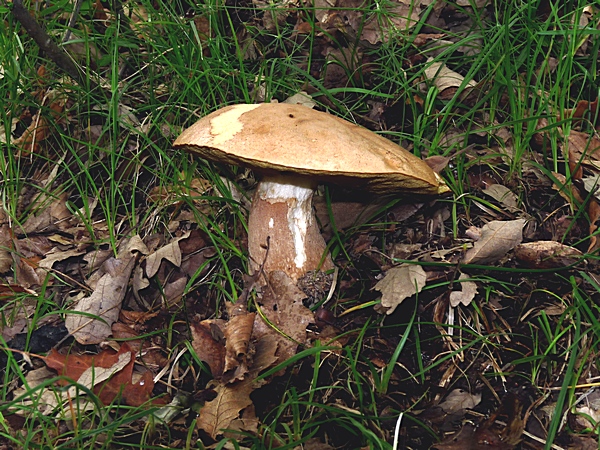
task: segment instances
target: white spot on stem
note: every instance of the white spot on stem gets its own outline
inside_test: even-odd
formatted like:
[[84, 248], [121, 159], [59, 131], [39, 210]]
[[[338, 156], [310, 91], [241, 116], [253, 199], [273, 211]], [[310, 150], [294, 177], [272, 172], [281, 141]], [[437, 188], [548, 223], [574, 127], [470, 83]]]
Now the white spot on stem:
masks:
[[[312, 203], [313, 189], [310, 182], [297, 177], [284, 177], [282, 176], [262, 181], [257, 188], [260, 198], [271, 203], [282, 202], [287, 203], [288, 207], [287, 217], [288, 221], [288, 226], [292, 235], [295, 250], [294, 263], [299, 269], [303, 268], [307, 261], [306, 248], [306, 236], [307, 230], [312, 220]], [[272, 227], [270, 221], [268, 226]]]

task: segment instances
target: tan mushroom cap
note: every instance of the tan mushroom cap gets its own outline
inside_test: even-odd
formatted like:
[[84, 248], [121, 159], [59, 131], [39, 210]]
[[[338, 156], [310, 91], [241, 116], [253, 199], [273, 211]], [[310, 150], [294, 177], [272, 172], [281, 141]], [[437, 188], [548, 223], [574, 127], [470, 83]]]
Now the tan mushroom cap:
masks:
[[401, 191], [426, 194], [440, 194], [449, 190], [445, 183], [426, 163], [398, 145], [364, 128], [329, 114], [300, 105], [281, 103], [265, 103], [261, 104], [238, 104], [225, 107], [206, 116], [184, 131], [174, 142], [174, 147], [187, 149], [209, 160], [244, 166], [263, 173], [293, 173], [311, 177], [320, 182], [332, 182], [348, 186], [363, 187], [378, 193]]

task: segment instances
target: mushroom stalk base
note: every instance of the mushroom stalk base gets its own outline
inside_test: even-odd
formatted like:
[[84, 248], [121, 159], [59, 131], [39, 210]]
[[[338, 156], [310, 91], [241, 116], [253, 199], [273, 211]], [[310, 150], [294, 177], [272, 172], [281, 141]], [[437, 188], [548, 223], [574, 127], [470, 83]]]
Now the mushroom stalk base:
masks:
[[333, 269], [333, 263], [328, 253], [323, 260], [326, 249], [326, 244], [320, 232], [312, 206], [312, 199], [314, 187], [311, 183], [299, 177], [280, 177], [264, 178], [258, 185], [253, 201], [248, 222], [248, 243], [251, 273], [256, 273], [262, 265], [265, 274], [276, 270], [283, 271], [295, 281], [308, 271]]

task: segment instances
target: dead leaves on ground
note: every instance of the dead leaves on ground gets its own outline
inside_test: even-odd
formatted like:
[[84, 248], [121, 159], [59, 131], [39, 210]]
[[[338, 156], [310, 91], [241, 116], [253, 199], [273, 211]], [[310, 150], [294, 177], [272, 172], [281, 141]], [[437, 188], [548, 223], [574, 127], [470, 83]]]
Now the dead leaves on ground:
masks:
[[256, 432], [258, 422], [254, 414], [253, 405], [250, 395], [254, 390], [266, 384], [268, 380], [255, 380], [261, 373], [287, 360], [296, 354], [298, 345], [307, 343], [307, 326], [314, 322], [313, 314], [301, 303], [305, 296], [285, 273], [276, 271], [269, 274], [268, 283], [264, 290], [257, 313], [250, 313], [241, 305], [233, 305], [229, 307], [229, 321], [210, 319], [192, 324], [192, 345], [198, 357], [209, 365], [214, 379], [210, 386], [216, 393], [216, 398], [205, 403], [200, 411], [197, 424], [214, 439], [226, 430], [234, 431], [239, 430]]
[[374, 288], [382, 293], [381, 305], [385, 308], [387, 314], [392, 314], [400, 303], [408, 297], [420, 292], [426, 283], [427, 276], [423, 268], [419, 265], [403, 265], [391, 269], [387, 272], [384, 278], [376, 284]]
[[[497, 262], [520, 244], [523, 238], [522, 231], [526, 222], [524, 218], [511, 221], [491, 221], [479, 229], [474, 227], [468, 231], [470, 237], [475, 241], [472, 247], [463, 255], [456, 255], [456, 263], [472, 265], [483, 265]], [[427, 273], [419, 264], [405, 264], [400, 266], [389, 269], [383, 279], [376, 284], [374, 288], [382, 293], [381, 305], [388, 314], [392, 314], [398, 305], [407, 298], [419, 293], [427, 284]], [[454, 291], [449, 294], [453, 308], [461, 304], [467, 306], [474, 297], [477, 290], [476, 286], [473, 282], [463, 281], [462, 286], [462, 291]], [[461, 274], [460, 280], [467, 278], [465, 274]]]
[[[162, 400], [154, 398], [154, 374], [170, 365], [162, 348], [137, 337], [146, 330], [145, 324], [156, 320], [160, 310], [180, 306], [185, 287], [191, 278], [200, 276], [210, 270], [210, 262], [215, 253], [207, 236], [198, 230], [183, 232], [166, 244], [159, 236], [150, 235], [143, 239], [138, 234], [122, 239], [116, 254], [108, 248], [93, 248], [79, 220], [55, 212], [64, 210], [67, 194], [52, 200], [25, 224], [27, 234], [15, 235], [8, 220], [0, 223], [0, 237], [4, 238], [3, 254], [5, 259], [4, 272], [10, 271], [14, 264], [31, 260], [29, 281], [17, 270], [16, 284], [7, 283], [3, 291], [10, 298], [21, 293], [35, 292], [45, 278], [52, 285], [54, 276], [81, 281], [70, 290], [71, 309], [66, 314], [65, 324], [70, 334], [82, 345], [105, 344], [113, 338], [129, 340], [117, 350], [105, 349], [94, 355], [81, 354], [74, 350], [64, 354], [54, 350], [43, 360], [52, 371], [37, 369], [31, 372], [30, 385], [34, 386], [58, 374], [64, 377], [60, 384], [69, 386], [63, 397], [52, 399], [53, 390], [44, 388], [39, 406], [47, 414], [52, 414], [62, 401], [73, 400], [83, 392], [76, 386], [90, 389], [108, 406], [118, 400], [131, 406], [139, 406], [149, 401], [162, 405]], [[214, 377], [213, 383], [205, 387], [215, 397], [205, 402], [198, 419], [198, 426], [214, 438], [226, 429], [256, 432], [257, 425], [250, 394], [269, 380], [256, 381], [258, 375], [295, 355], [298, 345], [307, 344], [307, 327], [314, 322], [313, 315], [302, 303], [306, 296], [282, 273], [272, 273], [257, 305], [258, 313], [249, 313], [241, 306], [230, 306], [227, 319], [210, 319], [194, 323], [192, 330], [194, 347], [200, 359], [208, 364]], [[141, 371], [134, 370], [136, 360], [147, 368]]]
[[123, 300], [125, 296], [130, 277], [136, 262], [136, 255], [148, 253], [147, 248], [138, 236], [123, 241], [119, 253], [116, 258], [110, 257], [95, 274], [98, 280], [91, 286], [94, 290], [90, 296], [80, 299], [71, 313], [67, 316], [65, 324], [70, 333], [78, 342], [88, 345], [102, 342], [112, 335], [112, 326], [118, 319]]
[[[439, 450], [512, 450], [521, 442], [525, 426], [523, 418], [523, 406], [518, 397], [512, 394], [506, 394], [500, 406], [490, 417], [483, 421], [476, 427], [467, 421], [459, 431], [450, 435], [439, 444], [435, 444], [432, 448]], [[462, 407], [471, 408], [470, 404], [476, 404], [472, 398], [466, 397], [461, 397], [464, 401]]]
[[492, 221], [486, 224], [479, 230], [474, 231], [477, 237], [473, 247], [466, 252], [462, 261], [465, 264], [489, 264], [497, 261], [522, 242], [522, 230], [525, 223], [525, 219], [518, 219], [513, 221]]
[[[76, 215], [65, 215], [68, 194], [57, 197], [42, 195], [33, 199], [30, 205], [39, 205], [34, 215], [19, 228], [1, 212], [0, 229], [2, 272], [6, 280], [1, 289], [4, 316], [7, 322], [1, 331], [6, 341], [26, 331], [31, 318], [40, 313], [34, 304], [30, 305], [28, 296], [35, 298], [44, 284], [45, 296], [57, 289], [65, 306], [65, 326], [80, 345], [103, 344], [112, 339], [129, 339], [129, 344], [117, 346], [118, 352], [106, 348], [96, 355], [78, 354], [76, 348], [63, 355], [54, 350], [44, 359], [49, 368], [94, 392], [107, 405], [118, 399], [131, 406], [139, 406], [149, 401], [162, 405], [153, 392], [155, 374], [166, 368], [170, 362], [165, 356], [166, 350], [159, 336], [139, 338], [158, 326], [167, 326], [156, 316], [162, 308], [180, 307], [180, 301], [189, 280], [206, 272], [215, 253], [206, 236], [198, 230], [184, 232], [166, 244], [152, 235], [143, 239], [136, 235], [121, 239], [117, 255], [107, 247], [101, 248], [94, 247], [86, 229]], [[51, 401], [53, 390], [46, 389], [40, 394], [45, 396], [46, 413], [50, 413], [61, 402]], [[33, 376], [40, 382], [53, 377], [52, 373], [41, 373], [38, 368]], [[102, 237], [103, 223], [97, 222], [96, 238]], [[136, 362], [144, 364], [145, 370], [133, 370]], [[62, 289], [65, 281], [70, 284], [67, 297]], [[37, 318], [36, 323], [41, 326], [48, 321]], [[75, 393], [74, 388], [66, 391], [71, 398]]]
[[[53, 348], [46, 357], [41, 357], [46, 366], [28, 372], [26, 376], [27, 386], [16, 389], [14, 395], [24, 403], [29, 403], [45, 415], [61, 415], [64, 405], [76, 403], [81, 410], [93, 408], [93, 400], [87, 397], [86, 390], [93, 392], [103, 405], [113, 405], [117, 402], [136, 407], [146, 404], [161, 405], [168, 403], [168, 396], [158, 397], [154, 395], [154, 376], [151, 371], [134, 369], [137, 353], [125, 343], [121, 345], [118, 351], [106, 349], [95, 355], [59, 352]], [[34, 388], [53, 379], [59, 376], [57, 384], [68, 389], [59, 390], [47, 388], [34, 390]]]
[[[132, 350], [127, 344], [122, 344], [118, 351], [107, 349], [96, 355], [84, 355], [70, 354], [64, 355], [53, 349], [44, 359], [47, 367], [64, 377], [59, 383], [64, 386], [70, 386], [72, 383], [66, 379], [74, 380], [80, 386], [87, 387], [93, 391], [104, 405], [109, 405], [119, 398], [129, 406], [140, 406], [150, 401], [155, 404], [166, 404], [165, 399], [153, 398], [154, 381], [152, 372], [146, 371], [134, 374], [134, 365], [136, 358], [136, 351]], [[76, 397], [76, 386], [71, 386], [67, 395], [72, 398]]]

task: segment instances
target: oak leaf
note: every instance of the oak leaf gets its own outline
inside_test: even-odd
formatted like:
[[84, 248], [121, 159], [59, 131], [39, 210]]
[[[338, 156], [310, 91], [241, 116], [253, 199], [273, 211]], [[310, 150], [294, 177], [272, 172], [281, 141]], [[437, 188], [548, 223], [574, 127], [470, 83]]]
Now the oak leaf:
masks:
[[492, 221], [488, 223], [481, 228], [481, 235], [478, 241], [475, 242], [474, 247], [468, 250], [463, 259], [463, 264], [488, 264], [496, 261], [503, 257], [508, 252], [521, 243], [522, 239], [522, 230], [526, 222], [524, 218], [510, 221]]
[[404, 264], [388, 270], [384, 278], [377, 283], [374, 288], [382, 293], [381, 305], [387, 309], [386, 314], [392, 314], [398, 306], [407, 298], [420, 292], [426, 284], [427, 275], [423, 268], [419, 265], [410, 264]]
[[471, 281], [466, 281], [469, 277], [465, 274], [461, 274], [459, 278], [461, 290], [455, 290], [450, 293], [450, 304], [452, 307], [456, 307], [460, 304], [467, 306], [469, 305], [477, 293], [477, 284]]

